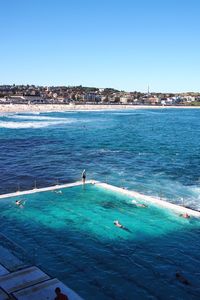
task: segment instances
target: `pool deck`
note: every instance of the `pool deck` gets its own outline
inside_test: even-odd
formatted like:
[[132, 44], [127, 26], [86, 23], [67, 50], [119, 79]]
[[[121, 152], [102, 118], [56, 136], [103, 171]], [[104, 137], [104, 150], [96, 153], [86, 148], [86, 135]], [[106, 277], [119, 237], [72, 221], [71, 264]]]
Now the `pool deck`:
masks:
[[[186, 207], [174, 204], [158, 198], [142, 194], [135, 191], [129, 190], [119, 187], [105, 183], [94, 180], [88, 180], [84, 183], [87, 184], [95, 184], [95, 185], [105, 189], [110, 190], [114, 192], [119, 193], [130, 196], [139, 200], [148, 202], [153, 204], [173, 211], [179, 214], [183, 214], [186, 213], [194, 217], [200, 218], [200, 212]], [[31, 190], [23, 191], [17, 191], [17, 192], [0, 195], [0, 199], [1, 199], [20, 196], [37, 193], [39, 192], [43, 192], [73, 187], [82, 185], [82, 181], [76, 181], [78, 182], [64, 184], [60, 185], [56, 185], [48, 187], [42, 188], [35, 188]]]
[[[22, 191], [18, 191], [13, 193], [4, 194], [0, 195], [0, 199], [4, 198], [8, 198], [13, 197], [20, 196], [42, 192], [50, 191], [60, 189], [73, 187], [82, 185], [82, 181], [76, 181], [78, 182], [64, 184], [60, 185], [56, 185], [43, 188], [35, 188], [31, 190]], [[90, 184], [95, 182], [96, 183], [98, 181], [91, 180], [87, 180], [85, 184]]]
[[[51, 300], [55, 299], [55, 288], [60, 287], [62, 292], [67, 295], [69, 300], [84, 300], [78, 294], [56, 278], [53, 278], [36, 266], [25, 263], [22, 253], [18, 253], [16, 248], [17, 246], [15, 243], [0, 234], [1, 245], [0, 246], [0, 300], [7, 300], [11, 299], [22, 300], [44, 300], [48, 299]], [[18, 246], [19, 247], [18, 252], [22, 247]], [[21, 256], [20, 260], [18, 256]]]
[[48, 299], [52, 300], [56, 298], [55, 290], [56, 286], [60, 288], [62, 292], [68, 296], [69, 300], [84, 300], [80, 296], [56, 278], [52, 278], [41, 270], [39, 267], [33, 266], [16, 271], [11, 273], [2, 266], [0, 265], [1, 270], [3, 270], [3, 274], [0, 277], [0, 300], [14, 299], [21, 300], [43, 300]]

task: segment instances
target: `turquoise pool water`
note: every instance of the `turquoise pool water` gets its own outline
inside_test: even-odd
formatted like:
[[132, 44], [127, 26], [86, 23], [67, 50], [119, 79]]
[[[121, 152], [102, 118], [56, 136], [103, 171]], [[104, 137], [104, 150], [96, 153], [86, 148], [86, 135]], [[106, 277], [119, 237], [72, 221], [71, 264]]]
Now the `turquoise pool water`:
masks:
[[[84, 189], [82, 186], [62, 189], [62, 193], [55, 193], [55, 191], [43, 192], [22, 196], [25, 202], [24, 208], [20, 208], [15, 205], [16, 197], [0, 200], [0, 232], [19, 245], [25, 250], [27, 259], [39, 266], [52, 276], [60, 279], [86, 299], [128, 299], [199, 299], [200, 275], [200, 259], [199, 244], [200, 224], [199, 220], [193, 219], [188, 220], [182, 219], [174, 213], [152, 205], [147, 208], [138, 208], [131, 202], [132, 198], [100, 188], [94, 185], [86, 185]], [[188, 286], [177, 281], [175, 274], [178, 271], [192, 283]], [[123, 230], [114, 226], [113, 221], [118, 219], [129, 231]]]

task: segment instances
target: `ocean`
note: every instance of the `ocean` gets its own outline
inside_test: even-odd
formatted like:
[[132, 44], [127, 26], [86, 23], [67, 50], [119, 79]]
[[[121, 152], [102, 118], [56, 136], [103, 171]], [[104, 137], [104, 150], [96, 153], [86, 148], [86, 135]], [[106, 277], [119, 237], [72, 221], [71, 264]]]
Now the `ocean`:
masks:
[[77, 111], [63, 112], [0, 114], [0, 194], [21, 190], [30, 189], [35, 186], [40, 187], [49, 186], [55, 184], [80, 180], [82, 170], [86, 169], [88, 179], [93, 179], [106, 182], [145, 194], [163, 198], [167, 201], [184, 205], [200, 210], [200, 121], [198, 109], [183, 109], [163, 109], [92, 111]]

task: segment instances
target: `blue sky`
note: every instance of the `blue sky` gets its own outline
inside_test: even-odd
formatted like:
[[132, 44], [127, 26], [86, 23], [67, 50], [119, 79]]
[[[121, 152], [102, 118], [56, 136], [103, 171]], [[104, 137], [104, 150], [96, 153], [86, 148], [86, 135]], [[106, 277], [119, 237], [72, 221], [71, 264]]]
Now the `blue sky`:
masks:
[[171, 92], [192, 91], [200, 91], [200, 1], [194, 0], [187, 1], [183, 0], [104, 0], [98, 1], [90, 0], [0, 0], [1, 13], [0, 18], [0, 84], [71, 85], [78, 85], [104, 87], [112, 87], [122, 90], [137, 91], [146, 91], [149, 83], [151, 91]]

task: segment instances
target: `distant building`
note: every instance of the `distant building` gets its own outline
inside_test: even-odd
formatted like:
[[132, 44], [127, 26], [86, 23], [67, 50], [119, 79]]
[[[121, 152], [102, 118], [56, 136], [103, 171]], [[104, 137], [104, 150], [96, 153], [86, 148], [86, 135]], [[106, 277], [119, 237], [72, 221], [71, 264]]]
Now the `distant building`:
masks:
[[128, 97], [120, 97], [120, 103], [125, 104], [127, 104], [129, 100]]
[[183, 97], [185, 101], [191, 103], [189, 102], [194, 102], [195, 101], [195, 97], [193, 96], [187, 95]]

